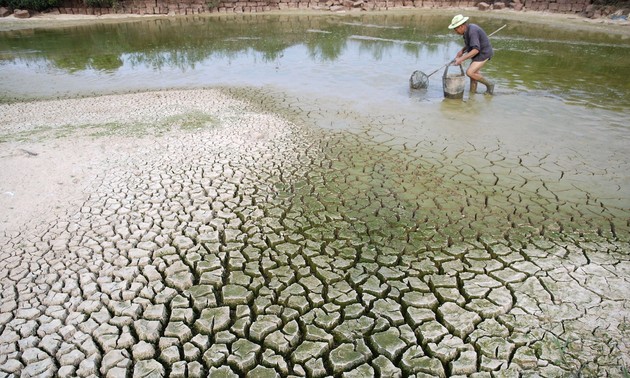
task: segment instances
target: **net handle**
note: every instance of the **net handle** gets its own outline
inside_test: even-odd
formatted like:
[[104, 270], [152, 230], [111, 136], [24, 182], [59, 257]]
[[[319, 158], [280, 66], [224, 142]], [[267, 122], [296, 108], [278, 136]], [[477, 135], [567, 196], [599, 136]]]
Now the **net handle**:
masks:
[[487, 36], [490, 37], [492, 36], [507, 26], [507, 24], [504, 24], [504, 25]]
[[451, 60], [440, 67], [434, 71], [427, 75], [427, 77], [429, 77], [431, 76], [442, 69], [442, 68], [446, 67], [454, 62], [454, 60]]

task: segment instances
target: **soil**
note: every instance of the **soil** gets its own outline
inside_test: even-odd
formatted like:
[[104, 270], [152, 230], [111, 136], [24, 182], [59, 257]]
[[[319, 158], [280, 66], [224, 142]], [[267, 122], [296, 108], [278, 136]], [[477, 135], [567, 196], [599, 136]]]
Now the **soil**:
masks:
[[[622, 34], [630, 36], [630, 21], [626, 19], [596, 18], [587, 18], [577, 14], [567, 14], [532, 11], [516, 11], [509, 9], [486, 11], [479, 11], [475, 8], [451, 8], [455, 10], [465, 11], [469, 15], [482, 15], [486, 17], [495, 17], [508, 20], [523, 21], [540, 24], [554, 24], [566, 28], [582, 30], [594, 30], [603, 31], [614, 34]], [[10, 30], [64, 26], [71, 26], [84, 23], [92, 23], [96, 20], [104, 23], [134, 21], [141, 19], [147, 19], [169, 17], [186, 17], [184, 16], [152, 15], [120, 14], [110, 14], [98, 16], [94, 15], [78, 15], [43, 13], [38, 13], [27, 19], [18, 19], [12, 15], [0, 19], [0, 31]], [[432, 13], [440, 13], [449, 12], [449, 9], [400, 9], [370, 12], [370, 14], [387, 13], [409, 13], [413, 12]], [[311, 10], [297, 10], [293, 11], [271, 11], [264, 14], [330, 14], [331, 12]], [[210, 17], [218, 16], [225, 17], [226, 13], [211, 13], [203, 15]], [[334, 14], [344, 14], [343, 10]], [[353, 11], [348, 15], [357, 15]]]

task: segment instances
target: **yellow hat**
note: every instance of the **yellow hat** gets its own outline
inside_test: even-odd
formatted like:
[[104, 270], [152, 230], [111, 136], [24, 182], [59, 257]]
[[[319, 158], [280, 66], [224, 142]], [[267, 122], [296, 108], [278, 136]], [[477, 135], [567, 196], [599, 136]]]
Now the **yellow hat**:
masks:
[[455, 16], [454, 16], [452, 20], [450, 25], [447, 27], [450, 29], [454, 29], [468, 21], [469, 17], [464, 17], [463, 15], [459, 14]]

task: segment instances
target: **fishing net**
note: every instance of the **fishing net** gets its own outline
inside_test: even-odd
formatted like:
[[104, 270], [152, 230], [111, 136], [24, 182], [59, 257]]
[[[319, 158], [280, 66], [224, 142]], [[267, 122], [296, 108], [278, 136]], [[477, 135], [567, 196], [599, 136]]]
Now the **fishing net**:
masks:
[[421, 71], [416, 70], [412, 74], [409, 81], [410, 81], [410, 87], [413, 89], [424, 89], [428, 87], [429, 79], [429, 78], [426, 74]]

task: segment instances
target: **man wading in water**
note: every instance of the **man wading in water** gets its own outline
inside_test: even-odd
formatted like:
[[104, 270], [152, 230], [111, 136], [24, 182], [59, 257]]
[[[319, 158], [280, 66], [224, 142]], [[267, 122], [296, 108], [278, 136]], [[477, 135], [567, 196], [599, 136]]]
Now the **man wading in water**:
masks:
[[456, 15], [449, 26], [449, 29], [455, 30], [456, 34], [463, 35], [465, 45], [457, 54], [453, 64], [457, 66], [461, 64], [468, 59], [473, 59], [466, 72], [470, 79], [470, 93], [476, 93], [477, 83], [481, 81], [487, 88], [487, 94], [493, 95], [494, 89], [494, 84], [481, 75], [480, 70], [493, 55], [493, 50], [488, 37], [484, 30], [476, 24], [470, 24], [467, 22], [469, 18], [462, 15]]

